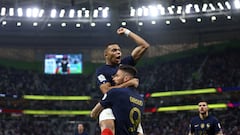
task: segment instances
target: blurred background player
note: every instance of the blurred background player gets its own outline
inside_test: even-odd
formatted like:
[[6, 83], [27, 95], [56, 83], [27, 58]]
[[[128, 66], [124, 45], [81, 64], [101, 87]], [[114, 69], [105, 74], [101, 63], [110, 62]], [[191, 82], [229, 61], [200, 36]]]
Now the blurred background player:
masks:
[[[138, 135], [138, 130], [137, 132], [138, 127], [141, 122], [141, 118], [143, 113], [144, 107], [144, 102], [143, 97], [141, 97], [139, 93], [136, 89], [135, 87], [127, 87], [125, 88], [113, 88], [106, 93], [105, 92], [104, 96], [100, 102], [94, 108], [91, 113], [91, 117], [92, 117], [96, 118], [101, 111], [105, 108], [112, 108], [113, 113], [116, 119], [115, 120], [115, 134], [118, 135]], [[125, 65], [120, 65], [118, 70], [116, 74], [114, 75], [113, 80], [117, 86], [128, 81], [132, 79], [136, 76], [137, 71], [136, 70], [133, 66]], [[112, 131], [107, 128], [103, 130], [102, 135], [113, 135]]]
[[220, 123], [217, 118], [211, 115], [209, 115], [208, 110], [208, 105], [206, 101], [202, 101], [198, 103], [198, 107], [199, 115], [192, 118], [191, 122], [190, 123], [189, 130], [189, 134], [187, 135], [223, 135], [222, 130]]
[[[115, 43], [111, 43], [107, 45], [106, 49], [104, 50], [105, 64], [96, 70], [97, 84], [103, 94], [104, 94], [109, 90], [112, 88], [122, 88], [130, 86], [134, 86], [137, 87], [138, 85], [138, 79], [133, 79], [127, 82], [123, 83], [119, 85], [115, 85], [112, 79], [112, 76], [116, 74], [119, 65], [122, 64], [130, 65], [135, 66], [137, 62], [143, 55], [149, 47], [150, 45], [142, 38], [133, 32], [125, 28], [120, 27], [117, 31], [117, 34], [121, 35], [125, 35], [129, 38], [133, 40], [137, 45], [137, 47], [133, 49], [133, 50], [129, 56], [122, 58], [122, 53], [119, 45]], [[107, 128], [111, 129], [114, 134], [114, 120], [115, 118], [110, 108], [108, 108], [103, 110], [99, 116], [99, 124], [102, 132], [105, 128]], [[139, 132], [143, 132], [142, 129], [138, 129], [142, 131]]]

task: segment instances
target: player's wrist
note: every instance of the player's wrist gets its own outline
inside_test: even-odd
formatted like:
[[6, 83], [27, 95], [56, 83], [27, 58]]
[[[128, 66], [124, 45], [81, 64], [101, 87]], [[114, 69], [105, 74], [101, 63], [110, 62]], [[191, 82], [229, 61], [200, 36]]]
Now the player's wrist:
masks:
[[124, 34], [128, 37], [131, 32], [130, 30], [126, 29], [125, 28]]

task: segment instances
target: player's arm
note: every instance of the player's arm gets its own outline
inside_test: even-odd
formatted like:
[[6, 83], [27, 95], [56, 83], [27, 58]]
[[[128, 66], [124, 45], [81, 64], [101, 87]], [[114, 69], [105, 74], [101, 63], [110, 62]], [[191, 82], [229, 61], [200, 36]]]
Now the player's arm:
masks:
[[223, 135], [223, 133], [224, 132], [220, 131], [215, 135]]
[[97, 103], [93, 109], [92, 110], [90, 114], [90, 117], [95, 118], [97, 118], [100, 113], [104, 108], [100, 103]]
[[134, 60], [137, 61], [141, 58], [147, 49], [149, 48], [150, 44], [147, 42], [141, 37], [133, 32], [132, 32], [129, 30], [125, 28], [120, 27], [117, 31], [118, 34], [120, 35], [124, 35], [124, 34], [133, 40], [137, 45], [137, 47], [133, 50], [131, 54]]
[[112, 85], [108, 82], [104, 83], [100, 85], [100, 88], [103, 94], [104, 94], [110, 90], [110, 89], [115, 88], [123, 88], [131, 86], [135, 86], [133, 87], [137, 88], [139, 84], [139, 79], [135, 78], [132, 79], [126, 82], [119, 85], [111, 86]]

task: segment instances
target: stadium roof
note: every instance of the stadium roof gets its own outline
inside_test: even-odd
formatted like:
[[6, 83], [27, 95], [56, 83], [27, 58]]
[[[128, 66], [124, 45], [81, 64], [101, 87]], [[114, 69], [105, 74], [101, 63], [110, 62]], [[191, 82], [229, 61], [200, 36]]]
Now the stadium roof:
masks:
[[[69, 47], [73, 46], [94, 47], [111, 42], [116, 42], [125, 43], [129, 41], [116, 35], [115, 30], [125, 22], [124, 28], [125, 27], [129, 28], [137, 33], [141, 34], [144, 38], [152, 44], [169, 44], [193, 42], [200, 42], [203, 40], [209, 41], [224, 40], [239, 39], [240, 32], [239, 20], [240, 22], [240, 9], [234, 7], [235, 2], [240, 0], [204, 0], [200, 1], [188, 0], [4, 0], [0, 2], [0, 12], [3, 13], [4, 7], [6, 13], [0, 16], [0, 21], [1, 25], [0, 30], [0, 46], [29, 47], [34, 47], [38, 46], [45, 47]], [[155, 17], [144, 16], [138, 16], [136, 12], [134, 16], [130, 16], [130, 10], [134, 9], [135, 11], [148, 9], [149, 11], [155, 8], [159, 3], [163, 7], [166, 14], [162, 14]], [[90, 12], [90, 17], [86, 18], [78, 18], [58, 17], [58, 16], [63, 8], [67, 14], [74, 8], [75, 16], [80, 9], [82, 13], [87, 10]], [[99, 9], [99, 7], [109, 7], [109, 14], [107, 18], [96, 18], [92, 17], [93, 11], [95, 9]], [[25, 11], [29, 9], [33, 11], [36, 7], [40, 13], [40, 9], [45, 10], [43, 17], [24, 17]], [[194, 12], [196, 11], [194, 4], [199, 6], [202, 11], [205, 3], [207, 6], [207, 11]], [[57, 11], [57, 18], [51, 18], [50, 13], [53, 8]], [[17, 16], [18, 8], [22, 8], [23, 12], [23, 17], [21, 17]], [[194, 11], [190, 13], [186, 13], [187, 4]], [[180, 6], [182, 9], [181, 13], [176, 13]], [[15, 14], [11, 16], [10, 13], [11, 8]], [[219, 3], [222, 5], [224, 9], [220, 9]], [[232, 8], [227, 7], [227, 1]], [[169, 10], [174, 10], [172, 15]], [[216, 8], [212, 10], [211, 5]], [[96, 26], [91, 26], [94, 22]]]

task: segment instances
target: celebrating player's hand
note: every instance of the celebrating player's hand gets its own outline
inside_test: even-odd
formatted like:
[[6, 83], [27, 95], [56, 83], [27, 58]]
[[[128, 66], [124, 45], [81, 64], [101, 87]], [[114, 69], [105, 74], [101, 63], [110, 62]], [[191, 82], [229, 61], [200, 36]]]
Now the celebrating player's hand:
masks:
[[117, 30], [117, 34], [122, 35], [124, 34], [127, 29], [128, 31], [128, 29], [121, 27]]

